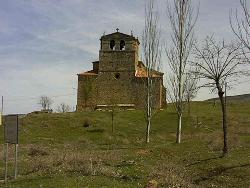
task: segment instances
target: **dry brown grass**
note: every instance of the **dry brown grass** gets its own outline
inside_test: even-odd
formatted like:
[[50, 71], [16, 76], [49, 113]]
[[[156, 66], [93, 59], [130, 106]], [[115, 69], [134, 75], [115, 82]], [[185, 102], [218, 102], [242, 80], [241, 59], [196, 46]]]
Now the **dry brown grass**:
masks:
[[163, 164], [158, 164], [152, 171], [150, 175], [151, 178], [153, 179], [157, 179], [157, 180], [162, 187], [175, 188], [185, 187], [186, 188], [196, 188], [197, 186], [192, 183], [192, 179], [191, 178], [188, 174], [189, 174], [187, 170], [183, 167], [178, 166], [177, 164], [170, 163], [167, 163]]

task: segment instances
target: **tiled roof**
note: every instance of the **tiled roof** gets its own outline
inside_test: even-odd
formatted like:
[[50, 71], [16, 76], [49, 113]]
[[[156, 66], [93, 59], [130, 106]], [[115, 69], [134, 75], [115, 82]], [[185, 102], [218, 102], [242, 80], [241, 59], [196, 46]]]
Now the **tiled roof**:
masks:
[[[147, 77], [147, 72], [146, 67], [143, 63], [142, 61], [139, 61], [136, 72], [135, 71], [135, 76], [138, 77]], [[153, 77], [162, 77], [163, 75], [164, 74], [160, 72], [155, 70], [151, 70], [152, 76]]]
[[77, 74], [80, 75], [98, 75], [98, 73], [96, 71], [92, 70], [89, 71]]

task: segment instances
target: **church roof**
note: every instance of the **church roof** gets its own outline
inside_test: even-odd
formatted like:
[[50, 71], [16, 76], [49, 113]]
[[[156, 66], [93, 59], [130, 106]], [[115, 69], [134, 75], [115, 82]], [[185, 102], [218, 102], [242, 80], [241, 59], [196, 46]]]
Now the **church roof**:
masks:
[[110, 40], [111, 38], [114, 39], [120, 39], [122, 38], [126, 40], [136, 40], [139, 44], [139, 42], [138, 38], [136, 38], [132, 35], [134, 34], [129, 35], [124, 33], [122, 33], [117, 30], [118, 31], [110, 34], [104, 35], [103, 35], [100, 40]]
[[89, 71], [84, 72], [77, 74], [80, 75], [85, 75], [94, 76], [99, 74], [94, 70], [91, 70]]
[[[135, 75], [137, 77], [147, 77], [147, 71], [146, 67], [142, 61], [139, 61], [138, 64]], [[165, 74], [163, 73], [152, 69], [151, 72], [151, 76], [154, 77], [161, 77]]]

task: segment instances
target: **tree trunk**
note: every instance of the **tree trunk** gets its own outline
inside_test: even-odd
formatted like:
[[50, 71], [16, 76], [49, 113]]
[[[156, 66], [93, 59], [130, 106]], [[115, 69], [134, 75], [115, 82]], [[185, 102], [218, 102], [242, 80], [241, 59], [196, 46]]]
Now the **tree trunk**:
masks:
[[147, 124], [146, 139], [146, 143], [149, 143], [150, 132], [151, 124], [151, 91], [150, 93], [151, 89], [151, 82], [149, 70], [148, 68], [147, 72], [148, 76], [147, 74]]
[[184, 3], [186, 2], [180, 2], [179, 7], [180, 5], [180, 12], [179, 29], [179, 51], [180, 49], [179, 56], [179, 69], [178, 76], [179, 74], [178, 93], [178, 121], [177, 134], [176, 143], [181, 143], [181, 138], [182, 120], [182, 113], [183, 109], [182, 92], [183, 85], [182, 81], [183, 71], [182, 72], [183, 66], [183, 38], [184, 16]]
[[87, 99], [84, 99], [84, 111], [88, 111], [85, 109], [87, 109], [86, 104], [87, 106]]
[[114, 133], [114, 113], [113, 109], [111, 113], [112, 123], [112, 133]]
[[229, 154], [228, 153], [228, 132], [227, 117], [227, 113], [224, 99], [223, 97], [224, 93], [221, 88], [217, 86], [219, 99], [220, 99], [222, 112], [223, 118], [223, 134], [224, 142], [223, 151], [223, 155]]
[[149, 115], [147, 118], [147, 128], [146, 139], [146, 143], [149, 143], [150, 139], [149, 139], [151, 124], [151, 118]]
[[191, 108], [190, 104], [190, 100], [189, 97], [187, 101], [188, 103], [188, 115], [190, 118], [191, 109], [189, 108]]
[[182, 123], [182, 114], [178, 114], [178, 122], [177, 133], [176, 137], [177, 135], [176, 139], [176, 143], [181, 143], [181, 137]]

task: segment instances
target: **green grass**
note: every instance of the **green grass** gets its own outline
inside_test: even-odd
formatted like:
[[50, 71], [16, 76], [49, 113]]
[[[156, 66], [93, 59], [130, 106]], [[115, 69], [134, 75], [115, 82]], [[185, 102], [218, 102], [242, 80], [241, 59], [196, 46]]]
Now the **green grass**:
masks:
[[[214, 107], [212, 102], [193, 102], [190, 117], [185, 113], [183, 125], [182, 144], [175, 144], [176, 116], [171, 106], [155, 114], [152, 124], [152, 129], [149, 144], [145, 144], [145, 134], [146, 126], [143, 111], [128, 111], [116, 112], [114, 121], [115, 131], [112, 135], [111, 116], [110, 112], [92, 112], [57, 114], [32, 114], [22, 119], [20, 130], [19, 159], [19, 175], [17, 180], [11, 179], [6, 185], [0, 182], [0, 187], [53, 187], [145, 187], [150, 180], [157, 180], [159, 187], [250, 187], [250, 103], [233, 103], [228, 105], [229, 127], [229, 140], [230, 152], [227, 157], [222, 157], [222, 132], [220, 107], [218, 103]], [[13, 174], [13, 147], [10, 148], [9, 179]], [[4, 164], [0, 163], [0, 179], [4, 178]], [[3, 143], [3, 130], [1, 129], [0, 138]], [[85, 122], [89, 123], [91, 127], [84, 127]], [[3, 144], [0, 150], [3, 151]]]

